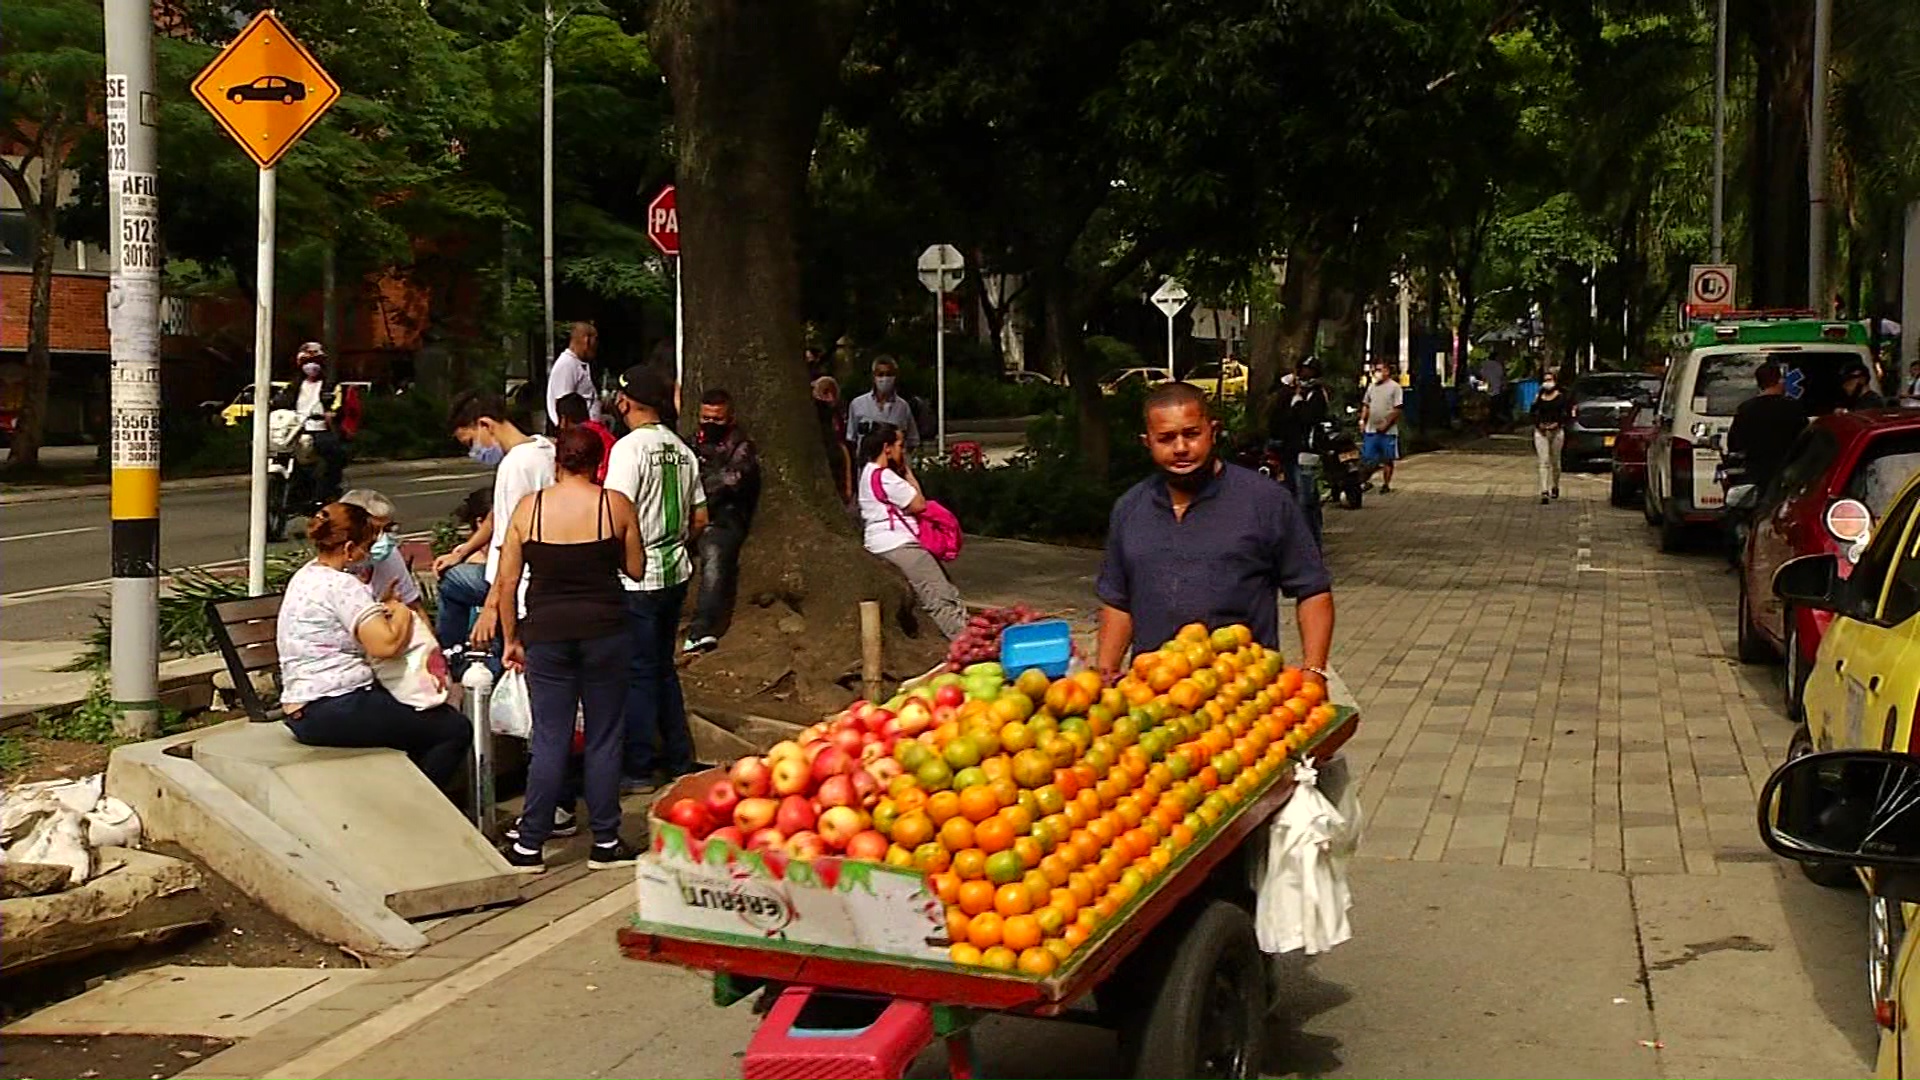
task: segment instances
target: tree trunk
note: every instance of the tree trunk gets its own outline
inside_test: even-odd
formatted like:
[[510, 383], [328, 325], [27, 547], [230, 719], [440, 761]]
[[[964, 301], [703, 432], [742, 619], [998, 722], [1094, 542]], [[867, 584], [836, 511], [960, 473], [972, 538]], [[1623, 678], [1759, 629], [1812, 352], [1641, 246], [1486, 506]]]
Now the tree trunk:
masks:
[[337, 275], [334, 235], [330, 234], [325, 239], [322, 267], [322, 318], [321, 341], [325, 349], [325, 377], [329, 385], [337, 382], [340, 377], [338, 354], [340, 350], [337, 332], [336, 316], [337, 308]]
[[1324, 255], [1318, 247], [1297, 246], [1289, 253], [1285, 280], [1282, 286], [1278, 358], [1287, 370], [1292, 370], [1310, 354], [1317, 334], [1325, 284], [1323, 271]]
[[1807, 293], [1808, 196], [1807, 147], [1811, 77], [1812, 3], [1808, 0], [1749, 0], [1747, 15], [1756, 66], [1754, 89], [1754, 126], [1749, 173], [1753, 276], [1752, 301], [1755, 307], [1803, 307]]
[[756, 524], [742, 557], [741, 604], [729, 640], [752, 638], [747, 652], [727, 658], [743, 697], [764, 691], [814, 715], [849, 696], [834, 683], [861, 660], [857, 601], [880, 598], [896, 626], [922, 626], [918, 649], [897, 633], [889, 653], [903, 666], [893, 674], [917, 674], [935, 633], [923, 617], [916, 621], [903, 580], [863, 550], [834, 492], [802, 367], [801, 296], [796, 234], [810, 158], [825, 101], [861, 9], [855, 4], [822, 0], [767, 6], [736, 0], [662, 0], [652, 26], [674, 103], [679, 218], [681, 223], [687, 382], [682, 399], [691, 405], [707, 388], [726, 387], [761, 453], [762, 485]]
[[29, 208], [33, 231], [33, 246], [25, 392], [9, 458], [14, 469], [35, 469], [44, 439], [49, 400], [51, 353], [51, 295], [58, 238], [56, 230], [60, 179], [65, 153], [55, 141], [43, 151], [41, 176], [35, 200]]
[[1082, 336], [1088, 302], [1076, 298], [1079, 290], [1056, 281], [1054, 287], [1047, 290], [1045, 311], [1048, 334], [1060, 369], [1068, 375], [1076, 408], [1077, 442], [1084, 467], [1095, 477], [1106, 478], [1110, 469], [1111, 451], [1104, 396], [1098, 383], [1103, 373], [1096, 368]]

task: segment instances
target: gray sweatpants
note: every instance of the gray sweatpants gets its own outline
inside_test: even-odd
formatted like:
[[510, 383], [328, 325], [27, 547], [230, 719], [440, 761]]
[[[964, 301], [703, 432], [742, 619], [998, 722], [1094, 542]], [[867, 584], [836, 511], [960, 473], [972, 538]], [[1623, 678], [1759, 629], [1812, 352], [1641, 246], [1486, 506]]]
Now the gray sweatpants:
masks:
[[959, 593], [938, 561], [916, 542], [881, 553], [880, 557], [897, 567], [906, 577], [915, 595], [920, 608], [928, 614], [944, 636], [951, 640], [959, 636], [966, 628], [967, 614]]

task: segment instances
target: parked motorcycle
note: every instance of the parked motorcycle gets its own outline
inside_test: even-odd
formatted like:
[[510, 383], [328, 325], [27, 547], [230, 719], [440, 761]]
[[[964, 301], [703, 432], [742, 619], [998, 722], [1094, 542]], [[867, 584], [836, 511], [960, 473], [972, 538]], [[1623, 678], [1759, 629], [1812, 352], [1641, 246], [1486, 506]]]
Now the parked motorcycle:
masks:
[[[1760, 492], [1749, 478], [1745, 452], [1728, 452], [1723, 449], [1720, 463], [1716, 470], [1716, 480], [1724, 490], [1726, 514], [1723, 521], [1728, 537], [1728, 557], [1731, 564], [1738, 567], [1742, 562]], [[1715, 436], [1715, 445], [1722, 445], [1719, 436]]]
[[1329, 418], [1320, 422], [1312, 435], [1312, 450], [1321, 454], [1321, 474], [1325, 481], [1329, 500], [1339, 499], [1350, 509], [1359, 509], [1370, 472], [1363, 461], [1359, 441], [1352, 429]]

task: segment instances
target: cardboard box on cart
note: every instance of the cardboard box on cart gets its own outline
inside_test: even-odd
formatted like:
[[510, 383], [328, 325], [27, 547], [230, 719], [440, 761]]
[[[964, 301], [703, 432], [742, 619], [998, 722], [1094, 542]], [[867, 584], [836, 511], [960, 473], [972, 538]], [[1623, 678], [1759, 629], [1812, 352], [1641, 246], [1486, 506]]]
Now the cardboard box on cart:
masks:
[[780, 852], [739, 851], [725, 844], [704, 845], [694, 841], [685, 830], [660, 815], [683, 796], [703, 802], [713, 785], [727, 778], [725, 770], [715, 769], [681, 778], [659, 795], [650, 812], [651, 847], [636, 866], [638, 919], [665, 927], [677, 927], [737, 940], [741, 944], [780, 942], [924, 960], [947, 960], [945, 910], [918, 870], [832, 856], [800, 861]]

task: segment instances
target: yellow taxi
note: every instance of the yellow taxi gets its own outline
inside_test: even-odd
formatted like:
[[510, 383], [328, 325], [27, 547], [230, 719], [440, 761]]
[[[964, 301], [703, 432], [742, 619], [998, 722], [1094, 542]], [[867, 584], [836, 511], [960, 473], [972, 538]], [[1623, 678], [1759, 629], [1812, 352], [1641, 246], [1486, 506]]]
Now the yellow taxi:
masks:
[[[1786, 858], [1856, 869], [1872, 879], [1875, 895], [1913, 915], [1920, 900], [1920, 759], [1909, 753], [1858, 749], [1812, 753], [1788, 760], [1764, 785], [1760, 797], [1760, 834], [1769, 848]], [[1887, 963], [1874, 971], [1874, 1013], [1879, 1026], [1877, 1077], [1920, 1076], [1920, 955], [1920, 933], [1901, 940], [1882, 939]]]
[[[225, 426], [237, 426], [249, 421], [254, 409], [254, 389], [252, 384], [248, 384], [235, 397], [231, 403], [221, 408], [218, 414], [221, 421]], [[334, 384], [330, 408], [337, 410], [343, 406], [345, 387], [352, 386], [360, 388], [363, 398], [372, 385], [369, 381], [348, 381]], [[271, 393], [277, 393], [287, 388], [290, 384], [282, 379], [271, 382]]]
[[[1840, 555], [1809, 555], [1783, 564], [1774, 576], [1773, 589], [1784, 601], [1833, 614], [1809, 674], [1804, 698], [1805, 723], [1794, 735], [1787, 765], [1820, 758], [1833, 751], [1886, 753], [1913, 763], [1920, 773], [1920, 593], [1920, 476], [1915, 477], [1894, 498], [1887, 513], [1857, 545], [1852, 570], [1843, 577]], [[1829, 887], [1851, 883], [1857, 875], [1868, 888], [1867, 965], [1875, 1015], [1884, 1026], [1898, 1019], [1896, 971], [1902, 984], [1916, 935], [1905, 935], [1904, 927], [1920, 916], [1920, 891], [1890, 890], [1869, 861], [1796, 856], [1807, 877]], [[1920, 1008], [1920, 965], [1914, 965], [1915, 1006]]]
[[1197, 366], [1188, 373], [1185, 380], [1215, 398], [1240, 398], [1246, 396], [1249, 380], [1247, 368], [1237, 361], [1228, 360], [1223, 362], [1209, 362]]

